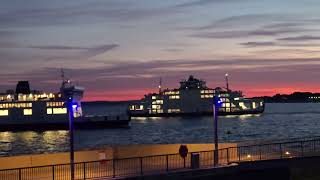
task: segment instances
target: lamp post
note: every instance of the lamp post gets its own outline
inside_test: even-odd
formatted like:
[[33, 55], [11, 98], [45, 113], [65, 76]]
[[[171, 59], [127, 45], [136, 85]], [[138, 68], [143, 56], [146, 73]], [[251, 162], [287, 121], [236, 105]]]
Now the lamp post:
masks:
[[73, 104], [73, 99], [71, 95], [69, 98], [68, 96], [68, 101], [69, 119], [69, 136], [70, 154], [70, 173], [71, 180], [74, 180], [74, 115], [73, 110], [74, 106], [76, 106], [77, 105]]
[[219, 161], [218, 144], [218, 111], [222, 104], [222, 102], [219, 97], [218, 98], [215, 94], [214, 98], [213, 109], [214, 126], [214, 167], [218, 166]]

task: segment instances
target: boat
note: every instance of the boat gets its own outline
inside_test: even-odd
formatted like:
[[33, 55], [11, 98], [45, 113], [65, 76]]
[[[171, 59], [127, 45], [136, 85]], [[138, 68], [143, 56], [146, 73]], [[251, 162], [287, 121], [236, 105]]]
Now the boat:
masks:
[[[0, 94], [0, 131], [33, 130], [69, 129], [69, 113], [72, 107], [75, 128], [90, 128], [113, 127], [120, 127], [128, 126], [130, 121], [130, 117], [117, 116], [119, 117], [101, 116], [83, 116], [81, 104], [81, 100], [84, 92], [84, 88], [80, 86], [74, 85], [71, 81], [64, 78], [64, 73], [62, 73], [62, 84], [59, 92], [55, 93], [30, 90], [30, 86], [28, 81], [19, 81], [16, 87], [16, 90], [9, 90], [5, 93]], [[73, 105], [67, 105], [71, 103]]]
[[222, 102], [221, 106], [218, 110], [218, 116], [232, 115], [259, 114], [264, 112], [265, 105], [263, 99], [259, 98], [245, 98], [241, 91], [232, 91], [229, 87], [228, 78], [228, 74], [226, 74], [226, 88], [217, 87], [215, 88], [209, 88], [204, 80], [198, 79], [191, 75], [190, 75], [188, 79], [180, 81], [180, 87], [175, 89], [161, 89], [161, 80], [160, 78], [159, 93], [152, 93], [145, 95], [142, 99], [129, 104], [128, 109], [128, 114], [133, 117], [150, 117], [173, 116], [188, 116], [211, 115], [213, 114], [214, 97], [219, 98]]

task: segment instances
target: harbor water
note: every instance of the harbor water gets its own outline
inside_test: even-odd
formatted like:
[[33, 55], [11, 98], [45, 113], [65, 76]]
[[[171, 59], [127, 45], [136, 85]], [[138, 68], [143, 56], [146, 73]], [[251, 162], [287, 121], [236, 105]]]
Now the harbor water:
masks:
[[[155, 118], [132, 118], [131, 128], [113, 129], [81, 130], [75, 130], [75, 150], [96, 149], [102, 147], [124, 144], [151, 144], [192, 143], [209, 143], [213, 142], [213, 118], [209, 116], [205, 117], [177, 117]], [[272, 103], [266, 105], [266, 109], [264, 113], [260, 115], [248, 115], [219, 117], [219, 138], [220, 142], [231, 142], [295, 138], [320, 135], [320, 104], [316, 103]], [[69, 146], [68, 131], [44, 131], [40, 132], [32, 131], [25, 131], [21, 132], [0, 132], [0, 156], [7, 156], [25, 154], [34, 154], [69, 151]], [[84, 113], [92, 115], [113, 115], [126, 113], [126, 103], [88, 103], [83, 105]]]

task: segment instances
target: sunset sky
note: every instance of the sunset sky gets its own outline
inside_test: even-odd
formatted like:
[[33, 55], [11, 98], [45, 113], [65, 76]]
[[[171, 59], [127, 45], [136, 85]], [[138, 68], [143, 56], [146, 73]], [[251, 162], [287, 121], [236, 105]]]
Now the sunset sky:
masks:
[[147, 92], [156, 92], [160, 76], [162, 77], [163, 87], [168, 88], [178, 87], [178, 82], [191, 74], [207, 81], [208, 87], [224, 86], [224, 73], [230, 73], [230, 89], [241, 90], [248, 96], [272, 95], [276, 93], [290, 93], [294, 91], [305, 91], [320, 92], [320, 0], [314, 0], [140, 0], [2, 0], [0, 7], [0, 45], [1, 79], [0, 90], [13, 89], [18, 80], [30, 80], [31, 88], [48, 91], [58, 91], [60, 84], [60, 69], [64, 67], [66, 75], [78, 84], [86, 88], [85, 100], [118, 100], [139, 99]]

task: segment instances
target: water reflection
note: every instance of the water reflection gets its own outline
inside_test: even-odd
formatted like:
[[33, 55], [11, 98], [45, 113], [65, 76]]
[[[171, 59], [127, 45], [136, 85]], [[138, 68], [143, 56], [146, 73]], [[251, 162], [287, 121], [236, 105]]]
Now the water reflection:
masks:
[[239, 115], [238, 117], [240, 120], [244, 120], [254, 118], [261, 116], [261, 114], [247, 114], [243, 115]]
[[143, 121], [147, 120], [147, 117], [132, 117], [131, 120], [139, 121]]
[[21, 132], [17, 138], [21, 139], [23, 144], [24, 142], [27, 145], [32, 146], [36, 141], [37, 143], [38, 136], [39, 134], [33, 131], [28, 131], [24, 132]]
[[14, 133], [10, 132], [0, 132], [0, 142], [3, 143], [11, 142], [15, 140], [15, 138]]
[[0, 132], [0, 155], [2, 155], [6, 154], [6, 152], [12, 151], [12, 142], [16, 141], [15, 140], [15, 138], [14, 133], [10, 132]]
[[65, 131], [59, 130], [61, 131], [47, 131], [43, 133], [43, 141], [45, 146], [46, 146], [45, 148], [51, 151], [53, 151], [58, 148], [62, 146], [65, 146], [66, 148], [66, 142], [67, 144], [69, 139], [68, 132], [69, 131]]
[[[151, 118], [132, 118], [131, 128], [121, 129], [78, 130], [75, 133], [75, 147], [77, 150], [91, 148], [95, 148], [108, 145], [121, 144], [143, 144], [188, 143], [213, 143], [213, 119], [211, 115], [207, 117], [181, 117], [163, 118], [159, 117]], [[267, 112], [262, 115], [247, 115], [219, 117], [218, 125], [219, 141], [224, 142], [254, 140], [266, 140], [283, 138], [289, 138], [320, 135], [319, 131], [320, 123], [320, 104], [268, 104], [266, 110]], [[0, 132], [0, 156], [36, 153], [44, 153], [68, 151], [69, 147], [68, 131], [46, 131], [42, 132]], [[301, 112], [304, 111], [306, 113], [294, 114], [291, 112]], [[106, 109], [97, 110], [104, 112]], [[111, 106], [108, 111], [112, 110]], [[101, 115], [101, 112], [96, 113]]]

